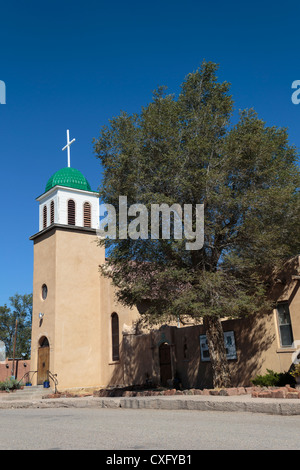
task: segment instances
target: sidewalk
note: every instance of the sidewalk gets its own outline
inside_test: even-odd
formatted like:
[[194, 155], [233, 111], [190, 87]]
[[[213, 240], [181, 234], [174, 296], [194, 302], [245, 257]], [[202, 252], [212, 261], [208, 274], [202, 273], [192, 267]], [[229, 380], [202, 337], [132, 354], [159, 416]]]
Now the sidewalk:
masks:
[[92, 396], [75, 398], [59, 398], [31, 399], [27, 398], [14, 400], [10, 400], [6, 394], [0, 394], [0, 409], [33, 408], [106, 408], [137, 409], [184, 410], [207, 411], [230, 412], [240, 412], [263, 413], [281, 415], [300, 415], [300, 400], [291, 399], [269, 398], [253, 398], [250, 394], [237, 396], [183, 395], [152, 397], [153, 396], [141, 397], [120, 397], [104, 398]]

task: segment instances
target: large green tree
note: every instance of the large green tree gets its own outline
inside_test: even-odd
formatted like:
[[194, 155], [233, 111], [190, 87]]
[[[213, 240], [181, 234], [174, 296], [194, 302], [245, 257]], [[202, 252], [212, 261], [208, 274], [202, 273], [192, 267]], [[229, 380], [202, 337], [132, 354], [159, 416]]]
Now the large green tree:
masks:
[[269, 306], [266, 292], [269, 275], [288, 258], [299, 252], [300, 215], [299, 206], [299, 171], [297, 150], [289, 144], [286, 129], [267, 126], [252, 109], [241, 111], [236, 124], [232, 123], [233, 103], [228, 82], [220, 83], [216, 75], [218, 66], [210, 62], [203, 62], [202, 66], [183, 81], [178, 98], [167, 93], [163, 86], [154, 92], [152, 101], [137, 114], [129, 115], [124, 112], [109, 121], [109, 125], [102, 128], [98, 139], [94, 140], [95, 154], [102, 162], [103, 176], [100, 193], [103, 202], [114, 205], [119, 216], [119, 195], [127, 196], [128, 205], [142, 203], [150, 210], [150, 204], [204, 205], [204, 246], [197, 250], [186, 250], [186, 240], [170, 239], [151, 240], [149, 231], [148, 239], [107, 239], [100, 242], [106, 244], [108, 256], [102, 271], [118, 288], [117, 298], [126, 305], [143, 305], [143, 315], [152, 322], [189, 317], [205, 325], [213, 372], [214, 387], [230, 386], [230, 378], [220, 319], [227, 317], [236, 317], [251, 314]]
[[[6, 353], [6, 357], [13, 357], [14, 340], [16, 339], [15, 357], [30, 358], [31, 338], [32, 306], [32, 294], [23, 294], [25, 295], [16, 294], [9, 298], [10, 305], [0, 306], [0, 339], [5, 343]], [[16, 327], [16, 319], [17, 321], [17, 330]]]

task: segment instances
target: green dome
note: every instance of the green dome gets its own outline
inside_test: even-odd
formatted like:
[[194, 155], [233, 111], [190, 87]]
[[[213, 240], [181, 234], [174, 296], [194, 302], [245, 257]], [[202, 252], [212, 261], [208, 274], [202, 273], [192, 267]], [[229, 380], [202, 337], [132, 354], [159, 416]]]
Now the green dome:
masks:
[[79, 170], [70, 167], [66, 167], [59, 170], [53, 175], [51, 177], [48, 181], [45, 190], [45, 192], [49, 191], [52, 188], [57, 185], [63, 186], [71, 188], [84, 190], [88, 191], [92, 191], [90, 185], [86, 179]]

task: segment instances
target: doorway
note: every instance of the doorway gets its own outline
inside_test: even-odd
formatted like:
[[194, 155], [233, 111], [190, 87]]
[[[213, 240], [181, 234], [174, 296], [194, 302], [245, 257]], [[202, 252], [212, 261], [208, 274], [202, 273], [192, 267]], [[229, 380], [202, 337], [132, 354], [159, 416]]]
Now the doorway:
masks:
[[164, 343], [159, 346], [159, 353], [160, 371], [160, 375], [161, 385], [164, 386], [168, 386], [168, 380], [172, 379], [172, 375], [171, 354], [171, 348], [169, 344], [168, 343]]
[[42, 337], [39, 342], [38, 355], [37, 379], [37, 384], [40, 385], [46, 380], [50, 380], [48, 378], [50, 352], [50, 348], [48, 340], [46, 337]]

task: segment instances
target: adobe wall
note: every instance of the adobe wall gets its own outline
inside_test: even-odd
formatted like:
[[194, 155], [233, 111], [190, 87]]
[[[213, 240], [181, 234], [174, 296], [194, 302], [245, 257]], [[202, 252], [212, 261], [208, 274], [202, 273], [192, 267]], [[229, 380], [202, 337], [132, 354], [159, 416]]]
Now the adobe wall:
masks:
[[[123, 337], [124, 377], [126, 385], [144, 384], [148, 376], [153, 382], [158, 384], [160, 380], [159, 345], [163, 342], [167, 342], [171, 346], [172, 367], [173, 377], [178, 376], [184, 388], [212, 388], [212, 374], [210, 361], [201, 360], [200, 342], [199, 337], [205, 333], [203, 325], [181, 327], [165, 326], [148, 334], [140, 335], [127, 335]], [[251, 385], [251, 379], [257, 375], [266, 373], [267, 369], [271, 369], [277, 372], [287, 372], [292, 364], [292, 357], [294, 349], [284, 350], [280, 349], [276, 332], [275, 311], [265, 315], [256, 315], [248, 318], [222, 321], [223, 331], [228, 332], [233, 331], [236, 350], [236, 358], [228, 360], [233, 387], [243, 386], [247, 387]]]
[[[30, 360], [16, 359], [15, 358], [14, 369], [14, 374], [16, 379], [19, 380], [24, 376], [24, 374], [30, 371]], [[0, 361], [0, 382], [4, 381], [9, 378], [10, 378], [12, 374], [13, 360], [8, 358], [4, 361]]]

